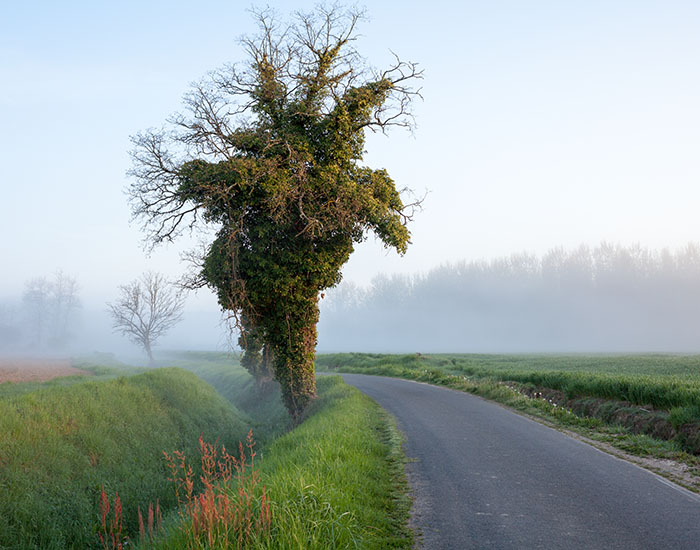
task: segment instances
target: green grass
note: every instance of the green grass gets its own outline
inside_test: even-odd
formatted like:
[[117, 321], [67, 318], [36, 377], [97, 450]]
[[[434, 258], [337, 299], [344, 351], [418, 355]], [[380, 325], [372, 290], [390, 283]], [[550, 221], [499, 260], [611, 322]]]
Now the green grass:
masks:
[[166, 362], [192, 372], [210, 384], [224, 397], [233, 403], [240, 411], [244, 412], [256, 435], [256, 441], [263, 445], [290, 429], [290, 419], [281, 399], [278, 387], [272, 386], [262, 392], [258, 390], [252, 377], [240, 364], [238, 355], [222, 352], [181, 352], [172, 354]]
[[[348, 386], [338, 377], [324, 377], [318, 381], [319, 397], [312, 405], [304, 422], [269, 445], [262, 453], [261, 482], [271, 500], [271, 527], [269, 535], [259, 537], [245, 548], [317, 550], [356, 548], [370, 549], [411, 548], [413, 535], [406, 527], [410, 502], [406, 494], [400, 438], [392, 421], [378, 405], [355, 389]], [[182, 548], [184, 544], [181, 529], [178, 525], [170, 525], [168, 531], [153, 548], [164, 550]], [[221, 544], [212, 547], [202, 544], [196, 548], [238, 548], [234, 543]]]
[[541, 355], [529, 354], [433, 354], [429, 355], [409, 354], [399, 355], [393, 354], [341, 353], [339, 354], [320, 354], [316, 365], [330, 367], [341, 364], [345, 367], [362, 367], [392, 365], [400, 365], [406, 367], [439, 367], [445, 370], [460, 371], [473, 369], [491, 372], [512, 371], [595, 372], [599, 373], [665, 376], [677, 376], [696, 380], [700, 379], [700, 355], [648, 354], [643, 355], [603, 354], [582, 355], [546, 354]]
[[95, 547], [98, 518], [98, 498], [103, 483], [111, 497], [117, 490], [124, 504], [124, 524], [131, 534], [137, 529], [136, 506], [143, 508], [158, 498], [164, 508], [175, 506], [174, 496], [168, 480], [162, 453], [179, 448], [194, 454], [200, 432], [212, 440], [218, 439], [232, 446], [246, 434], [248, 427], [234, 406], [193, 374], [179, 369], [161, 369], [138, 375], [101, 381], [71, 380], [68, 385], [52, 384], [0, 398], [0, 549], [82, 549]]

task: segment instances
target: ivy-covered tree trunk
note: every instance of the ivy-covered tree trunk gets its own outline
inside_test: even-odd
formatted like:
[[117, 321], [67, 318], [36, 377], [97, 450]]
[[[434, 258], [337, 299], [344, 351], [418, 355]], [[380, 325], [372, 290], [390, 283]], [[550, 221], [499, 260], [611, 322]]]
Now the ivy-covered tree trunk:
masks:
[[260, 392], [266, 392], [277, 386], [277, 383], [274, 377], [274, 369], [273, 365], [274, 357], [274, 352], [269, 344], [265, 344], [262, 349], [261, 354], [262, 360], [260, 372], [260, 376], [256, 379], [257, 387]]
[[259, 328], [251, 326], [248, 318], [244, 317], [243, 327], [238, 342], [243, 351], [241, 359], [241, 364], [253, 377], [259, 392], [264, 392], [271, 388], [274, 382], [273, 367], [273, 360], [274, 354], [270, 346], [264, 342], [264, 338], [262, 332]]
[[302, 414], [307, 405], [316, 397], [316, 383], [314, 367], [317, 332], [316, 326], [319, 318], [319, 312], [317, 298], [303, 308], [298, 308], [300, 304], [296, 303], [297, 308], [281, 311], [276, 324], [280, 329], [270, 334], [270, 342], [273, 346], [274, 356], [273, 362], [275, 378], [280, 384], [284, 403], [294, 423], [299, 422]]

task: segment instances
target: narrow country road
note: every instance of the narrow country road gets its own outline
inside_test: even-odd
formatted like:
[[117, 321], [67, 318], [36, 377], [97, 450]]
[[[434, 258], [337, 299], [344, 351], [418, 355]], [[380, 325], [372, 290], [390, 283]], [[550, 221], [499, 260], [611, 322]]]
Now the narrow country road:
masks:
[[429, 549], [604, 549], [650, 550], [655, 549], [700, 549], [700, 497], [638, 467], [606, 454], [584, 443], [518, 415], [498, 405], [465, 393], [399, 379], [347, 374], [344, 379], [374, 399], [397, 418], [399, 428], [406, 434], [407, 474], [415, 496], [414, 525], [422, 530], [424, 548]]

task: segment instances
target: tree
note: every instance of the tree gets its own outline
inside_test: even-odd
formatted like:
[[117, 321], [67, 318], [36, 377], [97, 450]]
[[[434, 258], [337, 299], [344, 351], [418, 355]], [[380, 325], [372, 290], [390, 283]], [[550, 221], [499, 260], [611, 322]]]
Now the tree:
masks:
[[296, 421], [315, 394], [314, 364], [319, 293], [341, 281], [341, 268], [369, 230], [402, 255], [410, 242], [407, 224], [417, 203], [406, 205], [387, 171], [361, 166], [366, 130], [386, 132], [391, 126], [412, 127], [410, 104], [419, 92], [411, 86], [422, 76], [415, 63], [396, 61], [384, 71], [369, 70], [353, 46], [362, 13], [333, 7], [295, 15], [290, 23], [282, 24], [270, 10], [255, 13], [260, 34], [242, 40], [249, 58], [244, 66], [231, 65], [212, 73], [185, 97], [186, 114], [175, 114], [164, 129], [133, 136], [131, 202], [134, 217], [141, 219], [152, 243], [171, 241], [187, 228], [215, 227], [216, 236], [199, 259], [196, 286], [208, 286], [216, 292], [220, 306], [237, 320], [245, 352], [252, 357], [266, 347], [287, 408]]
[[22, 338], [22, 334], [16, 319], [16, 311], [12, 304], [8, 303], [0, 303], [0, 352], [18, 348], [17, 347]]
[[116, 302], [107, 304], [113, 320], [113, 328], [126, 336], [135, 343], [143, 348], [148, 355], [150, 364], [154, 363], [152, 348], [158, 339], [182, 319], [182, 313], [184, 306], [184, 297], [182, 292], [175, 290], [161, 274], [157, 273], [147, 272], [137, 279], [128, 284], [119, 287], [120, 295]]
[[61, 348], [66, 346], [71, 336], [70, 329], [75, 313], [80, 307], [80, 302], [78, 296], [78, 284], [76, 279], [65, 274], [60, 271], [55, 275], [52, 285], [52, 302], [50, 326], [51, 332], [50, 341], [54, 347]]
[[71, 336], [70, 328], [80, 304], [78, 296], [78, 284], [75, 278], [69, 276], [59, 271], [52, 280], [42, 277], [33, 278], [25, 283], [25, 289], [22, 299], [25, 318], [30, 336], [30, 345], [36, 349], [51, 348], [58, 349], [65, 348]]
[[51, 299], [51, 283], [44, 277], [36, 277], [26, 282], [22, 299], [27, 328], [29, 332], [29, 343], [32, 348], [39, 349], [45, 347], [47, 341], [48, 321]]

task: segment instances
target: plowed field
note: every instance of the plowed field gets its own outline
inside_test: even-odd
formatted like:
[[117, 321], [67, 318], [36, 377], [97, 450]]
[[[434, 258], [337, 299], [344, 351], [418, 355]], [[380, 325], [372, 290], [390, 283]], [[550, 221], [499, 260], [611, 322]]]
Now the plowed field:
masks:
[[54, 359], [0, 358], [0, 383], [7, 382], [38, 381], [46, 381], [54, 378], [82, 374], [90, 374], [85, 371], [72, 367], [70, 359]]

